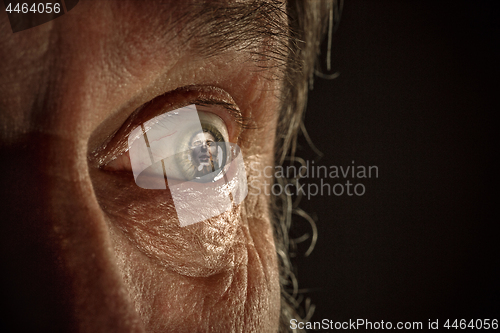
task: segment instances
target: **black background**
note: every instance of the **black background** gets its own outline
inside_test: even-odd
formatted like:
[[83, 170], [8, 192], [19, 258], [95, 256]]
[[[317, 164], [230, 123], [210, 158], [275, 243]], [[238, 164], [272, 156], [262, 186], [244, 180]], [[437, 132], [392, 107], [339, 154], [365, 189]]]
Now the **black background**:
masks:
[[[498, 156], [498, 142], [495, 117], [499, 110], [500, 11], [495, 1], [375, 1], [349, 0], [345, 3], [340, 26], [333, 39], [332, 70], [341, 73], [337, 79], [330, 81], [317, 78], [310, 96], [305, 123], [313, 141], [324, 155], [316, 164], [329, 166], [370, 165], [378, 165], [379, 179], [351, 180], [365, 184], [366, 192], [363, 196], [317, 196], [309, 200], [302, 200], [301, 207], [316, 217], [319, 236], [316, 248], [309, 257], [296, 259], [300, 289], [310, 289], [307, 295], [317, 307], [312, 320], [319, 321], [325, 318], [339, 321], [362, 318], [374, 321], [423, 321], [425, 326], [429, 319], [471, 319], [500, 318], [498, 199], [496, 181], [499, 170], [494, 158]], [[315, 158], [302, 138], [298, 155], [311, 160]], [[297, 235], [308, 228], [300, 222], [294, 231]], [[322, 68], [326, 71], [326, 63], [323, 56]]]

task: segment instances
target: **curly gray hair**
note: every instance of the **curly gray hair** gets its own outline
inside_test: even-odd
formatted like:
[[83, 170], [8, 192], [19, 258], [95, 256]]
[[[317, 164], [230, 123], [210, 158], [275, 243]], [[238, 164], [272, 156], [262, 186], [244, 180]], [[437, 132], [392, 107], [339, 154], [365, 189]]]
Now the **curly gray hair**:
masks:
[[[308, 91], [312, 88], [312, 82], [314, 74], [322, 74], [317, 69], [321, 43], [324, 36], [328, 30], [328, 44], [327, 63], [330, 68], [330, 54], [332, 33], [337, 28], [342, 10], [343, 0], [288, 0], [287, 5], [290, 33], [289, 57], [285, 75], [286, 79], [282, 95], [284, 99], [277, 131], [276, 154], [276, 165], [281, 165], [289, 155], [294, 158], [298, 134], [301, 130], [309, 141], [303, 123], [307, 102]], [[301, 303], [298, 299], [298, 287], [290, 257], [292, 246], [288, 236], [292, 222], [292, 212], [310, 221], [313, 231], [311, 246], [306, 254], [311, 252], [316, 240], [315, 225], [311, 217], [301, 209], [293, 208], [292, 199], [283, 192], [281, 196], [275, 197], [273, 210], [276, 214], [274, 223], [276, 248], [280, 262], [281, 304], [280, 332], [289, 332], [290, 319], [305, 320], [310, 319], [315, 307], [310, 305], [310, 299], [306, 300], [305, 309], [301, 309]]]

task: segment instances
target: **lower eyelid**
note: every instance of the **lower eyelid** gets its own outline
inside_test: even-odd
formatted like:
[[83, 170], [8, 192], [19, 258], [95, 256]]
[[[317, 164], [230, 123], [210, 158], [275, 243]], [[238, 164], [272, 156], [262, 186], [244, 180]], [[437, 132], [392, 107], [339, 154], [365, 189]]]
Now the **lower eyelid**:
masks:
[[[157, 200], [155, 196], [166, 199], [161, 205], [169, 204], [170, 215], [176, 214], [177, 218], [169, 220], [182, 227], [216, 217], [226, 212], [234, 210], [245, 198], [248, 192], [245, 167], [241, 153], [236, 145], [230, 143], [232, 159], [224, 170], [223, 175], [210, 182], [201, 183], [196, 181], [180, 181], [168, 178], [168, 186], [164, 183], [162, 187], [145, 188], [135, 185], [131, 173], [125, 179], [125, 175], [117, 178], [126, 193], [120, 194], [122, 198], [127, 198], [131, 203], [136, 201], [146, 205], [154, 205]], [[156, 177], [153, 173], [152, 177], [146, 176], [145, 182], [160, 184], [164, 181], [163, 177]], [[102, 183], [98, 186], [107, 186], [116, 187], [116, 185], [103, 185]], [[115, 190], [119, 190], [119, 185]]]

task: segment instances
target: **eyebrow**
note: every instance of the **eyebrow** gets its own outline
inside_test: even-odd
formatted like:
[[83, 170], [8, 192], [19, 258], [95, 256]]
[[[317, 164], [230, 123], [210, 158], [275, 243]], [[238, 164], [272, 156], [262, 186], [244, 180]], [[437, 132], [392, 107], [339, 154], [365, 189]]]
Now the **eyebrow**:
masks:
[[286, 2], [279, 0], [253, 0], [245, 2], [215, 1], [192, 2], [180, 17], [170, 23], [175, 27], [180, 28], [173, 38], [180, 37], [187, 43], [191, 42], [200, 55], [206, 58], [215, 56], [229, 50], [244, 52], [248, 56], [248, 60], [253, 61], [263, 70], [275, 68], [284, 73], [288, 63], [292, 36], [289, 24], [289, 17], [286, 12]]

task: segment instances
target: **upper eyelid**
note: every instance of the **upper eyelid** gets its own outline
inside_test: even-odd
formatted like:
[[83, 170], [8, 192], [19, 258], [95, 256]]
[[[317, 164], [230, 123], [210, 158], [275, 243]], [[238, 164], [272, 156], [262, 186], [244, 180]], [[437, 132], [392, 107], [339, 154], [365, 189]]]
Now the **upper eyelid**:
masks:
[[[137, 127], [163, 114], [191, 105], [202, 106], [210, 109], [208, 111], [222, 118], [224, 122], [232, 128], [229, 138], [238, 139], [242, 130], [257, 128], [255, 120], [250, 117], [245, 117], [227, 92], [219, 88], [211, 86], [186, 86], [156, 97], [137, 108], [113, 134], [103, 144], [92, 151], [89, 155], [89, 162], [95, 164], [97, 168], [102, 168], [128, 151], [128, 138], [134, 131]], [[189, 99], [189, 94], [195, 95]], [[220, 110], [214, 109], [210, 110], [213, 106]]]
[[[129, 133], [125, 132], [124, 136], [128, 138], [128, 143], [129, 145], [144, 135], [150, 130], [154, 128], [162, 127], [166, 129], [172, 129], [168, 124], [169, 120], [164, 116], [173, 116], [173, 120], [177, 117], [183, 118], [182, 113], [186, 112], [181, 109], [187, 108], [191, 109], [194, 105], [194, 111], [199, 112], [201, 111], [196, 106], [207, 106], [202, 104], [194, 103], [190, 103], [190, 104], [173, 110], [167, 111], [162, 112], [155, 116], [135, 126], [129, 126], [130, 128], [134, 127]], [[131, 142], [130, 137], [132, 133], [136, 133]], [[212, 105], [220, 105], [220, 103], [212, 103]], [[128, 147], [124, 152], [128, 151], [129, 149]], [[175, 131], [171, 134], [174, 134], [178, 131]], [[200, 112], [208, 112], [204, 110]], [[203, 141], [199, 140], [200, 144]], [[225, 123], [223, 119], [220, 120]], [[228, 125], [224, 124], [226, 126]]]
[[[194, 105], [203, 107], [218, 106], [224, 108], [231, 118], [238, 126], [241, 129], [253, 129], [257, 128], [254, 119], [251, 117], [245, 117], [236, 105], [229, 103], [221, 101], [208, 99], [196, 99], [196, 100], [187, 102], [187, 103], [179, 105], [174, 109], [166, 111], [160, 108], [161, 112], [156, 112], [150, 115], [145, 119], [138, 123], [134, 123], [135, 125], [130, 124], [129, 133], [124, 133], [127, 137], [135, 128], [141, 124], [147, 123], [161, 115], [167, 113], [177, 110], [190, 105]], [[139, 113], [142, 108], [139, 108]]]
[[[238, 125], [240, 129], [245, 129], [252, 128], [253, 120], [252, 118], [244, 117], [239, 109], [231, 104], [223, 102], [211, 100], [203, 100], [199, 99], [194, 101], [183, 106], [178, 107], [174, 110], [164, 111], [153, 114], [148, 119], [141, 122], [138, 125], [136, 122], [134, 127], [131, 123], [128, 127], [128, 132], [123, 133], [126, 138], [133, 133], [140, 125], [145, 127], [145, 132], [148, 132], [153, 126], [157, 125], [168, 127], [168, 126], [163, 125], [164, 120], [161, 116], [171, 112], [174, 112], [188, 106], [192, 105], [205, 107], [214, 106], [220, 106], [224, 108], [231, 117], [234, 122]], [[142, 131], [139, 131], [134, 140], [142, 135]], [[209, 111], [203, 110], [204, 113]], [[183, 111], [179, 111], [180, 115]], [[124, 152], [128, 151], [128, 148], [124, 151]]]

